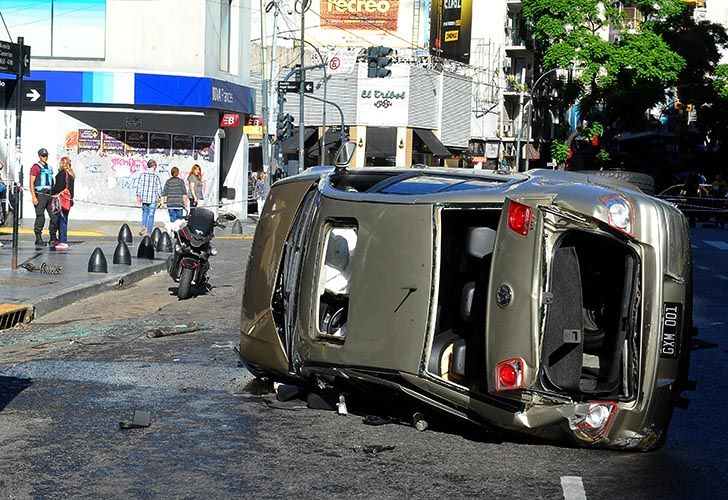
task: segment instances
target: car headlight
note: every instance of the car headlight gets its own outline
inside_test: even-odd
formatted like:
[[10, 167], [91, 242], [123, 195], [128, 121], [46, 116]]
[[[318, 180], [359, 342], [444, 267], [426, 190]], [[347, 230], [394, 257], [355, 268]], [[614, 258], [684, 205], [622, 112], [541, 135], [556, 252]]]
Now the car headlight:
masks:
[[601, 201], [607, 209], [608, 224], [615, 229], [629, 236], [633, 236], [633, 231], [634, 211], [632, 205], [627, 199], [620, 195], [615, 194], [601, 198]]

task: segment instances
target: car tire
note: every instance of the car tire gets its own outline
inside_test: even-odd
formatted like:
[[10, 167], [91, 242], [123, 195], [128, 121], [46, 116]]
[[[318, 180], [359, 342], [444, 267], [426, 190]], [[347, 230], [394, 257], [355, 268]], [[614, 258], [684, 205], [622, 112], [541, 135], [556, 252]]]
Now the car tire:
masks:
[[177, 295], [180, 300], [184, 300], [190, 297], [191, 291], [191, 284], [194, 271], [193, 269], [183, 268], [180, 275], [178, 291]]
[[647, 195], [655, 195], [655, 183], [653, 178], [649, 175], [638, 172], [618, 170], [585, 170], [580, 173], [612, 178], [628, 182], [634, 185]]

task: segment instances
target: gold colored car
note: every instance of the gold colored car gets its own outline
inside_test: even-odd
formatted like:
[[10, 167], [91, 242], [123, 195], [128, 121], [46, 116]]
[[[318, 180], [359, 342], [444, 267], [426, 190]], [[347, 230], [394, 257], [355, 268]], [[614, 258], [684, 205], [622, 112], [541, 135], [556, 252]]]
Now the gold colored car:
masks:
[[626, 183], [612, 179], [562, 171], [535, 170], [522, 174], [454, 169], [414, 168], [369, 168], [350, 170], [334, 167], [313, 169], [274, 184], [258, 223], [247, 268], [242, 305], [240, 359], [254, 375], [316, 387], [375, 388], [383, 394], [393, 390], [441, 412], [489, 427], [555, 441], [619, 449], [655, 449], [664, 442], [674, 407], [682, 401], [681, 391], [688, 389], [689, 343], [692, 327], [691, 250], [687, 220], [674, 206], [646, 195]]

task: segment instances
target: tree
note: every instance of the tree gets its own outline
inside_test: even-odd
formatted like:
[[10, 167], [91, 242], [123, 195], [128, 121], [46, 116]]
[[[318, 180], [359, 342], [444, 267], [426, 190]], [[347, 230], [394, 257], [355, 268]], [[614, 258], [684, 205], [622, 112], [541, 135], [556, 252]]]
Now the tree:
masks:
[[[609, 129], [630, 127], [645, 120], [646, 111], [664, 99], [664, 89], [674, 84], [685, 65], [684, 59], [670, 48], [662, 37], [654, 29], [655, 22], [683, 11], [683, 3], [679, 0], [639, 0], [627, 3], [640, 9], [645, 18], [639, 26], [629, 25], [618, 3], [600, 0], [524, 0], [524, 14], [530, 24], [537, 43], [544, 70], [556, 67], [567, 69], [576, 68], [574, 79], [563, 84], [559, 90], [560, 104], [564, 111], [577, 102], [580, 106], [581, 122], [566, 140], [567, 147], [586, 125], [593, 122], [609, 123]], [[619, 35], [611, 43], [605, 35], [610, 31]]]

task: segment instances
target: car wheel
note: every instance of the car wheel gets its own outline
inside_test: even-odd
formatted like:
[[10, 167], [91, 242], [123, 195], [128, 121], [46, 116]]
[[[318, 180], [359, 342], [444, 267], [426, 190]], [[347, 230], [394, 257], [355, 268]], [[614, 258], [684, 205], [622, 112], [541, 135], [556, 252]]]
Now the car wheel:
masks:
[[612, 178], [628, 182], [634, 185], [646, 194], [653, 195], [655, 194], [655, 183], [653, 178], [649, 175], [638, 172], [615, 170], [600, 170], [588, 171], [579, 171], [582, 173]]

